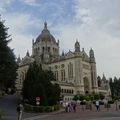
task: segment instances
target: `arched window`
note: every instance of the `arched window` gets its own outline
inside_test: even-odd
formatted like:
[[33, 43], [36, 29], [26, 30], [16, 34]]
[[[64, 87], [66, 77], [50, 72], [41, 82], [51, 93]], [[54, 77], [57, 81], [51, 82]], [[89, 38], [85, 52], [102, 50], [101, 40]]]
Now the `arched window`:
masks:
[[58, 71], [55, 71], [55, 77], [57, 81], [58, 79]]
[[61, 70], [61, 81], [65, 81], [65, 70], [63, 70], [65, 69]]

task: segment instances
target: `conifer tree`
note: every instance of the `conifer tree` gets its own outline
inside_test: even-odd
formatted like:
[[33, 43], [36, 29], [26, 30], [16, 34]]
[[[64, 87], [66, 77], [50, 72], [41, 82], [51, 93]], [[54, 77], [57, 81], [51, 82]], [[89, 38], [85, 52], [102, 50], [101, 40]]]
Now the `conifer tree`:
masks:
[[11, 41], [10, 36], [9, 34], [8, 36], [8, 29], [9, 28], [5, 27], [4, 22], [6, 21], [2, 21], [0, 18], [0, 89], [3, 90], [7, 90], [9, 88], [13, 88], [15, 83], [16, 75], [16, 70], [17, 66], [15, 60], [15, 56], [12, 49], [8, 46], [8, 43]]
[[34, 62], [34, 63], [30, 65], [25, 78], [23, 85], [23, 89], [22, 94], [25, 101], [26, 99], [30, 102], [28, 103], [31, 104], [35, 105], [36, 103], [35, 99], [38, 95], [40, 98], [40, 105], [44, 106], [48, 105], [52, 105], [56, 104], [59, 99], [60, 95], [60, 89], [59, 85], [53, 84], [51, 82], [51, 78], [53, 78], [51, 75], [50, 79], [48, 76], [50, 76], [49, 73], [52, 75], [51, 72], [46, 71], [42, 70], [41, 64], [40, 66], [38, 65]]

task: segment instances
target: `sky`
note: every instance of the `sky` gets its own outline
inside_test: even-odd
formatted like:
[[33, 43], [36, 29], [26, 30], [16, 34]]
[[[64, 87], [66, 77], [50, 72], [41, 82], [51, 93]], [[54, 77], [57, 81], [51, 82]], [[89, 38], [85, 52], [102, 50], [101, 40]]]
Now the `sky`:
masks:
[[1, 18], [5, 21], [5, 25], [9, 28], [8, 33], [12, 36], [12, 40], [9, 44], [10, 47], [14, 49], [14, 52], [17, 58], [19, 56], [24, 57], [28, 49], [31, 54], [32, 48], [32, 39], [36, 39], [41, 32], [43, 28], [45, 20], [47, 21], [48, 27], [51, 33], [56, 39], [60, 41], [60, 51], [64, 50], [66, 52], [70, 51], [68, 50], [74, 51], [74, 44], [77, 39], [80, 43], [80, 49], [84, 48], [88, 55], [91, 48], [94, 50], [95, 58], [96, 58], [97, 74], [102, 77], [103, 73], [105, 74], [106, 78], [115, 77], [113, 76], [120, 77], [120, 52], [119, 54], [120, 48], [120, 10], [120, 0], [0, 0], [0, 10]]

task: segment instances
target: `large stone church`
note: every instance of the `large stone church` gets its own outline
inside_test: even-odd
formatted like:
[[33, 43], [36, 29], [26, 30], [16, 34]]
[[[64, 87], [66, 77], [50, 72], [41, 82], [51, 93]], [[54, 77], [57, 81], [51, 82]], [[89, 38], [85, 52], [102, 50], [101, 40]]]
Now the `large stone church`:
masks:
[[48, 29], [46, 21], [44, 24], [44, 27], [41, 33], [36, 39], [32, 41], [32, 54], [30, 57], [29, 52], [27, 52], [25, 57], [21, 60], [19, 57], [18, 60], [19, 67], [17, 71], [18, 74], [16, 82], [16, 87], [18, 92], [20, 92], [22, 88], [24, 79], [25, 79], [25, 75], [29, 67], [29, 65], [35, 61], [39, 64], [42, 64], [42, 68], [45, 70], [49, 70], [53, 72], [57, 80], [52, 82], [60, 85], [61, 89], [61, 95], [63, 98], [63, 100], [70, 101], [68, 100], [72, 100], [73, 96], [77, 94], [82, 94], [97, 93], [99, 92], [98, 87], [97, 77], [96, 66], [95, 58], [93, 49], [90, 49], [89, 54], [89, 56], [85, 51], [83, 47], [81, 51], [80, 43], [76, 40], [74, 46], [74, 51], [70, 51], [70, 50], [66, 53], [62, 52], [62, 54], [60, 54], [59, 45], [59, 39], [57, 42], [55, 38]]

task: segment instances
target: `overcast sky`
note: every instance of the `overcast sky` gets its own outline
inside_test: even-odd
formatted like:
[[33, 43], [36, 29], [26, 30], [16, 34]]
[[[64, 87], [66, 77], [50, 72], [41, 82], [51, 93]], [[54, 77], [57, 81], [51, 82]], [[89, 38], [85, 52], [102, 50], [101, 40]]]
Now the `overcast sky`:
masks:
[[83, 47], [88, 54], [91, 47], [95, 53], [97, 69], [97, 73], [102, 77], [103, 73], [105, 74], [107, 78], [116, 76], [120, 78], [120, 20], [120, 0], [0, 0], [0, 13], [2, 19], [6, 20], [5, 25], [10, 28], [8, 32], [12, 35], [12, 42], [8, 45], [12, 48], [14, 48], [15, 55], [18, 57], [19, 53], [21, 57], [24, 57], [28, 49], [31, 54], [32, 43], [32, 39], [37, 37], [40, 33], [43, 28], [43, 24], [46, 20], [48, 24], [48, 28], [56, 39], [59, 39], [60, 43], [60, 51], [64, 50], [66, 52], [69, 50], [74, 51], [74, 44], [77, 38], [80, 43], [81, 51]]

